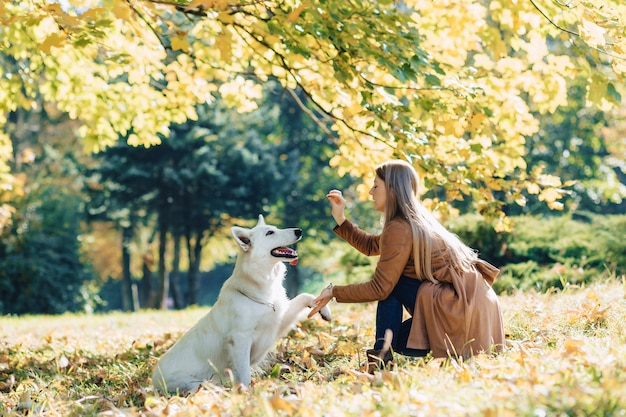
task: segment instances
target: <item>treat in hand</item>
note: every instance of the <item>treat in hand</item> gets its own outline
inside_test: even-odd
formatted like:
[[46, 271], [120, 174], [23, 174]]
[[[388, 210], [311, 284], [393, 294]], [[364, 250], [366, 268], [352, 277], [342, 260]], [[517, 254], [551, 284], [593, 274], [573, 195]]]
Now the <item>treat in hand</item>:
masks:
[[327, 198], [333, 202], [338, 204], [340, 203], [342, 198], [342, 194], [341, 191], [337, 190], [332, 190], [327, 194]]

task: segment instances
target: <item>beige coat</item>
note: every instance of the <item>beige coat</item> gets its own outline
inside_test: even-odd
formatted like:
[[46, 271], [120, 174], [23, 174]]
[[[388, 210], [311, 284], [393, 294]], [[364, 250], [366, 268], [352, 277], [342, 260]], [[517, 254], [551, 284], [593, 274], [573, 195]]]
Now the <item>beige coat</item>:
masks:
[[419, 288], [415, 307], [412, 312], [413, 322], [407, 344], [408, 348], [431, 350], [434, 357], [466, 357], [485, 351], [501, 351], [505, 342], [502, 315], [498, 298], [491, 286], [495, 280], [499, 270], [483, 260], [478, 259], [472, 272], [458, 271], [449, 264], [445, 247], [433, 248], [432, 273], [438, 283], [433, 283], [426, 278], [417, 276], [413, 258], [413, 245], [410, 225], [406, 221], [398, 219], [388, 222], [379, 236], [364, 232], [348, 220], [334, 229], [335, 233], [359, 251], [368, 256], [380, 255], [373, 278], [366, 283], [334, 287], [333, 294], [338, 302], [367, 302], [387, 299], [401, 275], [425, 281]]

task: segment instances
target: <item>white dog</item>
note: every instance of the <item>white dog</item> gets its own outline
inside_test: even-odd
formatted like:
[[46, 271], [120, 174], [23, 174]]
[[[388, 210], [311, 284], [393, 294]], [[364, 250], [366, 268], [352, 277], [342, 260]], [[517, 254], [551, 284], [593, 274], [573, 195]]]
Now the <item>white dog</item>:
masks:
[[[203, 381], [224, 382], [230, 380], [227, 369], [231, 371], [234, 382], [249, 385], [251, 381], [251, 367], [260, 362], [274, 345], [277, 339], [285, 335], [300, 320], [306, 318], [306, 314], [313, 305], [314, 295], [303, 293], [292, 299], [288, 299], [283, 284], [286, 268], [283, 262], [297, 263], [297, 252], [288, 247], [301, 239], [302, 231], [296, 228], [281, 229], [265, 224], [263, 216], [259, 215], [258, 224], [253, 228], [232, 227], [231, 232], [241, 248], [232, 274], [224, 284], [216, 302], [209, 312], [194, 326], [167, 352], [161, 357], [154, 370], [152, 377], [154, 387], [163, 392], [186, 391], [196, 389]], [[331, 320], [330, 310], [326, 306], [320, 313], [325, 320]]]

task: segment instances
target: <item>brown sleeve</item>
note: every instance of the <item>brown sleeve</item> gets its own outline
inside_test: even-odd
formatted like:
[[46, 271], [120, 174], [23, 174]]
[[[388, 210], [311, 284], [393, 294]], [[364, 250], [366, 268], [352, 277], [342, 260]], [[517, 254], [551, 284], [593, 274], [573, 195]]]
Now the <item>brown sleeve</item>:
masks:
[[360, 229], [347, 219], [340, 225], [336, 226], [333, 230], [336, 234], [360, 252], [368, 256], [379, 255], [379, 247], [380, 235], [376, 235], [370, 234]]
[[343, 286], [335, 286], [332, 293], [338, 302], [366, 302], [386, 299], [393, 290], [403, 272], [412, 252], [413, 240], [410, 225], [402, 221], [392, 221], [386, 225], [380, 237], [380, 257], [372, 279], [366, 283]]

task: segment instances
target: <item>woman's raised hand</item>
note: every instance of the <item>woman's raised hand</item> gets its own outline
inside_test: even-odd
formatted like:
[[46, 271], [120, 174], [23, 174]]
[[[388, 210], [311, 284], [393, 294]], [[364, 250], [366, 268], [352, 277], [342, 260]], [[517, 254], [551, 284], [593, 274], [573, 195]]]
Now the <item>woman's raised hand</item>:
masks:
[[346, 220], [344, 212], [346, 205], [346, 201], [343, 196], [340, 190], [333, 189], [326, 195], [331, 204], [331, 214], [339, 226]]

